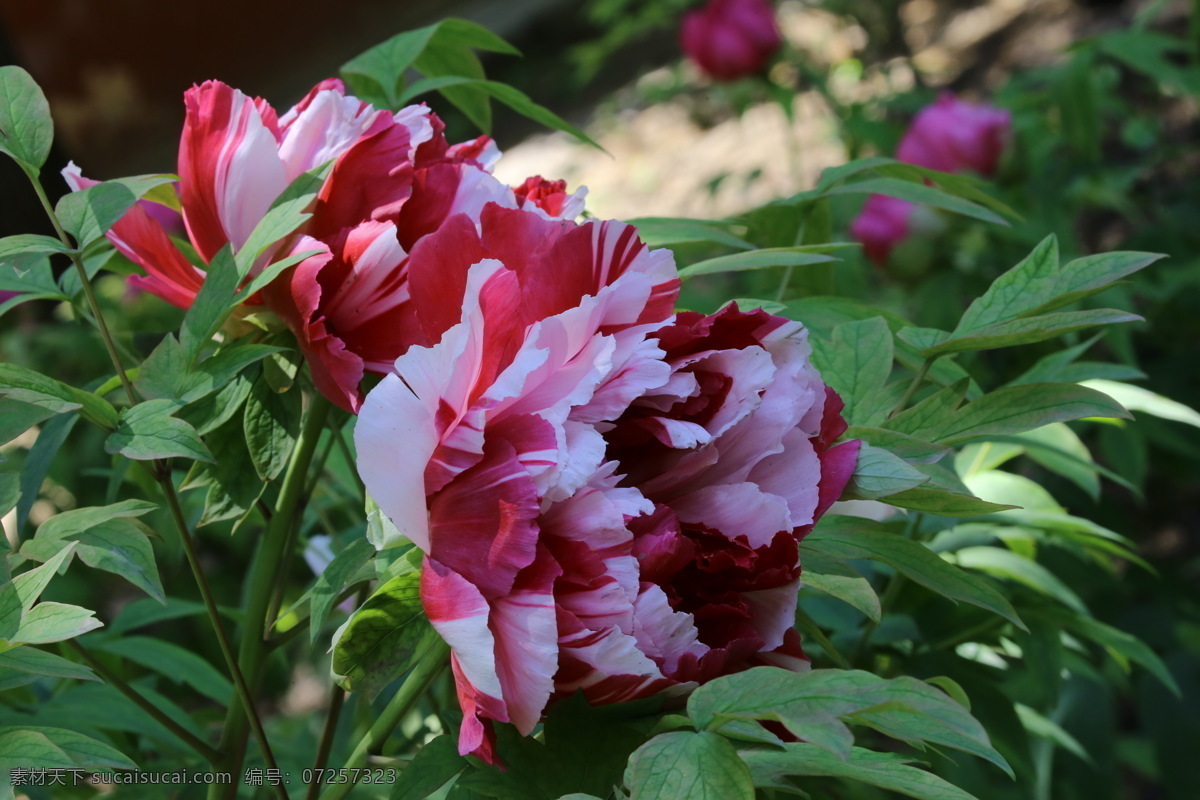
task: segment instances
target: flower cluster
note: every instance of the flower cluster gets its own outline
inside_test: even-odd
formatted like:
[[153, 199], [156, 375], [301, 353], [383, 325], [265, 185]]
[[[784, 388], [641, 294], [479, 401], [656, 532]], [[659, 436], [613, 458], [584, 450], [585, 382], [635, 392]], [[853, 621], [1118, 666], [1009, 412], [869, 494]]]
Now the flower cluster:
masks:
[[[1012, 116], [1008, 111], [985, 105], [976, 105], [961, 101], [948, 92], [943, 92], [935, 103], [919, 113], [902, 139], [896, 153], [898, 161], [945, 172], [971, 171], [986, 176], [993, 175], [1009, 137]], [[914, 205], [901, 199], [883, 195], [871, 195], [851, 227], [851, 234], [863, 244], [868, 257], [878, 264], [885, 264], [893, 248], [909, 236]]]
[[[355, 433], [359, 473], [401, 537], [373, 542], [379, 549], [411, 541], [424, 553], [420, 595], [429, 620], [449, 645], [461, 708], [460, 750], [496, 763], [492, 722], [509, 722], [528, 735], [555, 699], [578, 691], [598, 705], [680, 690], [757, 664], [808, 665], [793, 625], [800, 575], [798, 543], [844, 488], [856, 463], [858, 442], [834, 443], [846, 429], [839, 400], [812, 367], [806, 332], [798, 322], [731, 305], [712, 315], [673, 312], [680, 284], [670, 251], [648, 249], [630, 225], [612, 221], [577, 222], [583, 193], [568, 194], [564, 182], [532, 178], [514, 190], [489, 174], [496, 150], [487, 138], [450, 147], [435, 116], [422, 106], [391, 113], [364, 105], [331, 80], [283, 115], [220, 83], [208, 83], [189, 91], [177, 189], [180, 211], [146, 202], [134, 208], [109, 233], [116, 246], [147, 272], [133, 282], [180, 307], [192, 303], [205, 278], [171, 237], [184, 237], [205, 265], [228, 243], [240, 248], [291, 180], [332, 161], [305, 226], [262, 259], [313, 252], [266, 287], [258, 299], [288, 323], [322, 393], [359, 416]], [[386, 375], [364, 398], [359, 395], [364, 370]], [[67, 174], [78, 188], [88, 183], [73, 167]]]
[[685, 15], [680, 32], [680, 43], [684, 53], [705, 73], [718, 81], [732, 81], [762, 72], [771, 58], [782, 44], [782, 37], [772, 8], [766, 0], [711, 0], [706, 6]]

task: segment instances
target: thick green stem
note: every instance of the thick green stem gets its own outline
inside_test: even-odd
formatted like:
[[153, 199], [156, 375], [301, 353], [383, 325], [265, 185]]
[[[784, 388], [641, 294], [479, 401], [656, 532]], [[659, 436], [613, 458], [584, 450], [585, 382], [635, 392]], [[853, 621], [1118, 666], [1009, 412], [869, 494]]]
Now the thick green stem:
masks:
[[[305, 416], [304, 423], [285, 472], [276, 507], [261, 541], [260, 546], [246, 580], [249, 588], [245, 621], [240, 641], [240, 668], [252, 687], [258, 689], [267, 653], [268, 612], [278, 573], [282, 567], [288, 540], [304, 500], [307, 475], [331, 403], [318, 393], [313, 399]], [[246, 709], [254, 710], [247, 700], [230, 704], [218, 750], [232, 753], [234, 773], [240, 773], [243, 754], [237, 744], [243, 740], [247, 721], [253, 724], [254, 714], [247, 720]], [[214, 788], [209, 797], [219, 796], [219, 789]]]
[[[219, 617], [219, 611], [200, 565], [199, 557], [168, 472], [164, 467], [156, 476], [163, 487], [171, 513], [176, 522], [187, 559], [192, 570], [221, 649], [233, 679], [235, 696], [229, 708], [239, 707], [239, 703], [249, 710], [249, 721], [262, 751], [264, 760], [269, 769], [278, 769], [259, 716], [252, 701], [252, 695], [246, 681], [244, 670], [240, 669], [237, 658]], [[240, 772], [242, 752], [231, 755], [237, 766], [230, 772]], [[276, 792], [283, 800], [287, 800], [286, 790], [280, 785]], [[228, 752], [225, 747], [218, 747], [220, 753]]]
[[[371, 752], [378, 750], [394, 729], [410, 712], [445, 665], [449, 647], [439, 637], [422, 655], [396, 693], [342, 766], [349, 770], [360, 769], [366, 765]], [[355, 783], [331, 784], [320, 796], [320, 800], [342, 800], [353, 788]]]
[[158, 722], [174, 734], [212, 765], [219, 766], [224, 759], [221, 753], [183, 727], [136, 690], [122, 678], [114, 673], [106, 667], [76, 640], [69, 640], [65, 643], [79, 654], [103, 680], [124, 695]]

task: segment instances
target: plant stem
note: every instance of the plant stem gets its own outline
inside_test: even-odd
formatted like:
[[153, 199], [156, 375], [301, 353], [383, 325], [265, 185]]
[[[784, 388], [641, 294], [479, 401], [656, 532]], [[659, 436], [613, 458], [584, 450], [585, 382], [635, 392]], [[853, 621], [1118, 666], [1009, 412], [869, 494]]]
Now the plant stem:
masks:
[[[331, 751], [342, 707], [346, 697], [346, 692], [339, 686], [334, 684], [331, 691], [327, 714], [317, 752], [312, 769], [314, 773], [319, 775], [326, 765]], [[320, 790], [321, 784], [315, 780], [309, 786], [304, 800], [317, 800]]]
[[890, 419], [903, 411], [927, 375], [936, 358], [931, 359], [926, 359], [907, 388], [896, 407], [889, 416]]
[[[371, 726], [367, 733], [359, 742], [343, 767], [350, 770], [363, 767], [367, 762], [370, 752], [378, 749], [395, 728], [412, 709], [430, 684], [445, 665], [449, 647], [439, 637], [426, 649], [396, 693]], [[355, 783], [331, 784], [320, 796], [320, 800], [341, 800], [352, 790]]]
[[[187, 559], [192, 570], [223, 654], [232, 676], [236, 694], [230, 705], [231, 709], [238, 707], [240, 701], [249, 712], [249, 720], [268, 768], [278, 769], [259, 716], [252, 701], [252, 696], [229, 639], [220, 620], [219, 613], [210, 588], [201, 568], [198, 555], [180, 504], [167, 470], [163, 467], [156, 476], [163, 487], [171, 512], [179, 531]], [[236, 766], [231, 772], [239, 772], [243, 754], [239, 752], [232, 755]], [[283, 800], [287, 800], [286, 790], [281, 786], [276, 786], [277, 793]], [[225, 747], [217, 747], [223, 753], [227, 751]]]
[[137, 404], [137, 397], [102, 313], [89, 278], [86, 273], [80, 254], [59, 221], [40, 181], [30, 174], [31, 183], [61, 242], [71, 249], [69, 256], [77, 271], [90, 309], [95, 319], [104, 343], [131, 405]]
[[[237, 695], [250, 711], [251, 722], [268, 766], [277, 769], [260, 720], [252, 705], [250, 693], [220, 619], [219, 611], [201, 567], [197, 551], [171, 477], [170, 470], [165, 461], [155, 460], [148, 467], [162, 489], [172, 516], [179, 531], [184, 550], [214, 631], [229, 669]], [[39, 180], [33, 175], [29, 175], [36, 193], [62, 242], [73, 250], [69, 255], [77, 270], [90, 309], [96, 321], [111, 360], [131, 405], [137, 405], [138, 398], [120, 357], [79, 254], [59, 221]], [[283, 800], [287, 800], [286, 790], [280, 785], [277, 792]], [[224, 749], [218, 748], [217, 753], [223, 753]]]
[[[257, 691], [266, 658], [267, 616], [277, 577], [283, 562], [288, 540], [304, 497], [307, 474], [331, 403], [318, 393], [313, 399], [305, 416], [303, 426], [286, 469], [275, 511], [270, 520], [246, 580], [249, 587], [245, 621], [240, 641], [240, 669]], [[237, 745], [244, 737], [248, 709], [250, 724], [254, 724], [255, 716], [248, 700], [243, 698], [241, 705], [236, 701], [230, 704], [218, 750], [232, 753], [234, 772], [240, 772], [243, 755]]]
[[141, 694], [122, 678], [108, 669], [89, 651], [76, 640], [67, 640], [66, 644], [78, 653], [98, 675], [180, 739], [214, 766], [219, 766], [223, 760], [221, 753], [183, 727]]

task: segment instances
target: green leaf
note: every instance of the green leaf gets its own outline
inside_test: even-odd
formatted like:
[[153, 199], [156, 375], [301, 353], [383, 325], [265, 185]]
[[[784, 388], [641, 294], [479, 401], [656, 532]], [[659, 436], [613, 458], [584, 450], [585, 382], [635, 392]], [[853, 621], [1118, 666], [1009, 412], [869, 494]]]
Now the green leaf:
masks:
[[[476, 87], [518, 113], [548, 128], [568, 133], [579, 141], [603, 151], [602, 147], [592, 139], [581, 129], [569, 123], [553, 112], [530, 99], [527, 95], [513, 87], [500, 82], [480, 80], [464, 88], [469, 89]], [[449, 98], [454, 89], [443, 89], [442, 93]]]
[[232, 684], [222, 673], [209, 662], [197, 654], [162, 639], [142, 636], [127, 635], [104, 642], [98, 649], [120, 656], [160, 674], [174, 682], [189, 685], [200, 693], [220, 704], [227, 705], [232, 695]]
[[220, 351], [191, 369], [182, 347], [173, 335], [168, 334], [154, 349], [138, 371], [135, 387], [147, 399], [168, 399], [191, 403], [223, 388], [247, 367], [274, 353], [282, 352], [283, 348], [259, 344], [236, 344], [223, 346]]
[[341, 67], [341, 73], [348, 78], [355, 75], [367, 78], [374, 82], [384, 91], [387, 106], [396, 107], [396, 88], [403, 75], [425, 48], [439, 26], [433, 25], [399, 34], [355, 57]]
[[860, 448], [855, 469], [845, 496], [849, 499], [876, 499], [896, 494], [928, 482], [930, 477], [916, 469], [905, 461], [888, 451], [864, 443]]
[[846, 404], [845, 417], [850, 422], [869, 425], [882, 423], [890, 409], [886, 404], [889, 396], [879, 390], [885, 386], [891, 373], [894, 354], [892, 333], [885, 319], [880, 316], [869, 319], [842, 323], [834, 327], [829, 343], [813, 339], [813, 359], [825, 382], [834, 389]]
[[214, 458], [193, 427], [184, 421], [171, 415], [180, 407], [177, 401], [161, 399], [145, 401], [122, 411], [117, 429], [105, 441], [105, 451], [112, 454], [120, 454], [135, 460], [150, 460], [174, 457], [184, 457], [199, 461], [213, 462]]
[[43, 602], [34, 606], [22, 616], [20, 628], [10, 640], [10, 644], [37, 644], [66, 640], [103, 626], [101, 622], [94, 618], [95, 611], [77, 606], [51, 602]]
[[310, 593], [310, 642], [314, 644], [321, 633], [322, 626], [336, 600], [348, 583], [371, 558], [376, 552], [375, 547], [366, 538], [354, 538], [347, 546], [337, 553], [325, 569], [317, 578]]
[[1053, 310], [1100, 291], [1121, 278], [1139, 270], [1162, 257], [1156, 254], [1129, 252], [1107, 253], [1078, 259], [1060, 267], [1056, 240], [1051, 236], [1042, 241], [1029, 256], [1013, 268], [996, 279], [986, 293], [972, 303], [962, 317], [954, 332], [955, 336], [980, 331], [995, 324]]
[[[120, 634], [156, 623], [191, 616], [197, 616], [207, 613], [203, 604], [167, 596], [166, 602], [161, 604], [149, 598], [145, 598], [135, 601], [124, 607], [106, 629], [106, 634], [111, 635]], [[226, 616], [232, 616], [228, 609], [221, 609]]]
[[1014, 506], [986, 501], [971, 495], [940, 488], [922, 486], [887, 496], [884, 502], [902, 508], [949, 517], [964, 517], [981, 515], [1007, 510]]
[[729, 740], [707, 731], [695, 732], [675, 732], [662, 734], [645, 743], [630, 758], [624, 779], [631, 792], [631, 800], [657, 800], [661, 798], [687, 798], [691, 800], [753, 800], [756, 792], [750, 772]]
[[255, 468], [248, 452], [241, 418], [230, 419], [206, 435], [207, 444], [216, 457], [213, 463], [195, 462], [182, 483], [181, 489], [207, 488], [204, 510], [198, 524], [202, 526], [229, 519], [238, 519], [235, 530], [249, 515], [268, 484], [257, 480], [247, 480], [247, 476], [255, 473]]
[[53, 299], [70, 300], [70, 296], [61, 291], [48, 258], [45, 254], [31, 253], [7, 255], [0, 259], [0, 291], [15, 292], [17, 296], [0, 305], [0, 314], [20, 304], [23, 299]]
[[[292, 233], [307, 221], [312, 215], [306, 211], [316, 196], [318, 186], [309, 193], [298, 196], [281, 203], [275, 203], [257, 224], [243, 246], [236, 251], [235, 257], [238, 273], [239, 283], [249, 275], [256, 261], [271, 247]], [[306, 175], [301, 175], [297, 180], [304, 181], [306, 187], [310, 185]]]
[[[1100, 488], [1098, 474], [1102, 471], [1093, 462], [1090, 451], [1075, 432], [1064, 423], [1056, 423], [1014, 436], [1025, 445], [1026, 455], [1041, 466], [1070, 480], [1095, 499], [1099, 498]], [[1102, 473], [1111, 479], [1115, 477], [1120, 482], [1129, 483], [1104, 468]]]
[[805, 562], [803, 551], [812, 550], [830, 557], [848, 560], [864, 558], [887, 564], [917, 583], [954, 601], [966, 602], [996, 613], [1023, 628], [1023, 624], [1008, 600], [984, 581], [946, 562], [923, 544], [893, 533], [881, 533], [867, 529], [862, 520], [827, 514], [801, 544], [801, 563]]
[[209, 263], [201, 289], [186, 313], [178, 335], [188, 365], [194, 362], [203, 347], [208, 344], [235, 304], [234, 296], [242, 277], [232, 254], [232, 245], [227, 245], [220, 250]]
[[0, 259], [7, 265], [9, 259], [13, 256], [27, 254], [43, 254], [70, 253], [72, 249], [59, 240], [48, 236], [33, 234], [19, 234], [0, 238]]
[[75, 415], [63, 415], [49, 420], [42, 428], [33, 446], [29, 451], [22, 466], [20, 480], [21, 498], [17, 506], [16, 531], [24, 531], [30, 511], [40, 492], [41, 487], [54, 458], [80, 418]]
[[371, 699], [389, 683], [404, 674], [438, 638], [424, 613], [420, 600], [420, 573], [413, 571], [393, 578], [379, 587], [351, 617], [334, 643], [332, 669], [338, 683], [349, 691], [361, 692]]
[[782, 266], [801, 266], [832, 262], [838, 260], [834, 257], [820, 252], [814, 252], [808, 247], [782, 247], [780, 248], [767, 248], [731, 254], [701, 261], [679, 270], [679, 278], [689, 278], [698, 275], [731, 272]]
[[8, 669], [33, 675], [93, 681], [100, 680], [89, 667], [36, 648], [26, 646], [0, 652], [0, 669]]
[[937, 434], [945, 427], [948, 419], [953, 417], [957, 408], [966, 395], [968, 386], [968, 381], [964, 379], [938, 390], [915, 405], [900, 412], [885, 423], [889, 429], [921, 439], [937, 441]]
[[917, 412], [924, 403], [895, 416], [890, 424], [900, 431], [950, 445], [986, 435], [1021, 433], [1055, 423], [1090, 416], [1121, 417], [1129, 420], [1129, 413], [1102, 392], [1071, 384], [1025, 384], [1018, 386], [1004, 386], [973, 401], [958, 410], [944, 407], [941, 418], [924, 413], [916, 423], [909, 423], [908, 414]]
[[689, 714], [697, 727], [719, 732], [727, 720], [766, 720], [781, 723], [796, 736], [843, 758], [849, 755], [853, 737], [845, 723], [868, 725], [890, 736], [916, 744], [927, 742], [952, 747], [988, 760], [1011, 774], [1006, 761], [996, 752], [979, 722], [959, 703], [934, 686], [910, 677], [887, 679], [859, 670], [812, 670], [801, 674], [773, 667], [761, 667], [716, 679], [696, 690], [688, 702]]
[[[0, 763], [6, 762], [14, 766], [47, 768], [120, 769], [137, 770], [137, 765], [112, 747], [85, 735], [67, 729], [47, 727], [10, 727], [0, 727]], [[38, 753], [47, 753], [54, 761], [53, 765], [37, 759]]]
[[879, 623], [882, 612], [879, 598], [869, 581], [841, 560], [824, 557], [815, 553], [807, 553], [803, 563], [802, 586], [822, 592], [843, 601], [861, 612], [874, 622]]
[[961, 566], [978, 570], [1019, 583], [1060, 602], [1082, 615], [1091, 615], [1086, 606], [1076, 593], [1051, 572], [1040, 564], [1007, 549], [981, 546], [963, 548], [954, 554], [955, 559]]
[[1141, 665], [1177, 696], [1181, 697], [1181, 691], [1170, 671], [1156, 653], [1137, 637], [1087, 616], [1068, 614], [1058, 610], [1046, 609], [1043, 614], [1066, 630], [1104, 647], [1115, 660], [1128, 670], [1128, 660]]
[[64, 228], [74, 237], [81, 249], [102, 237], [137, 202], [137, 198], [131, 190], [119, 182], [104, 182], [63, 196], [56, 206], [55, 212]]
[[873, 446], [887, 450], [908, 462], [918, 464], [924, 464], [936, 462], [951, 452], [951, 448], [919, 439], [896, 431], [862, 426], [850, 426], [842, 437], [847, 440], [857, 439]]
[[517, 56], [521, 55], [519, 50], [484, 26], [466, 19], [452, 17], [442, 20], [437, 26], [435, 46], [449, 45]]
[[898, 165], [902, 163], [888, 157], [878, 156], [856, 159], [847, 163], [823, 169], [815, 189], [823, 194], [845, 179], [865, 171], [888, 165]]
[[48, 419], [56, 416], [58, 412], [42, 405], [32, 405], [6, 397], [0, 397], [0, 444], [5, 444], [15, 439], [36, 425]]
[[707, 242], [721, 244], [741, 250], [753, 250], [754, 246], [724, 229], [725, 222], [718, 220], [707, 221], [684, 218], [660, 217], [645, 217], [629, 220], [629, 224], [637, 228], [638, 236], [647, 246], [656, 247], [699, 242]]
[[975, 797], [929, 772], [906, 765], [904, 757], [891, 753], [881, 753], [854, 747], [844, 760], [810, 744], [788, 743], [783, 750], [763, 750], [743, 751], [741, 755], [751, 772], [756, 786], [795, 792], [798, 786], [788, 776], [821, 776], [857, 781], [922, 800], [978, 800]]
[[538, 739], [520, 735], [513, 725], [497, 725], [497, 749], [507, 768], [504, 773], [494, 768], [470, 769], [459, 778], [456, 787], [486, 796], [515, 800], [555, 800], [569, 792], [580, 791], [606, 797], [620, 784], [630, 755], [645, 742], [662, 703], [654, 698], [609, 707], [593, 708], [577, 693], [551, 705]]
[[70, 558], [76, 547], [76, 543], [70, 542], [63, 546], [42, 565], [14, 577], [13, 582], [21, 602], [22, 613], [28, 612], [63, 565]]
[[944, 341], [921, 351], [923, 357], [929, 358], [952, 353], [1009, 347], [1044, 341], [1094, 326], [1116, 324], [1143, 320], [1142, 316], [1113, 309], [1095, 309], [1090, 310], [1050, 313], [999, 322], [964, 333], [952, 335]]
[[1022, 724], [1029, 733], [1044, 739], [1071, 753], [1090, 765], [1095, 764], [1081, 744], [1065, 730], [1055, 722], [1025, 705], [1018, 703], [1014, 707]]
[[448, 734], [441, 734], [423, 745], [406, 768], [401, 771], [390, 796], [390, 800], [426, 800], [469, 765], [463, 757], [458, 755], [455, 737]]
[[1088, 380], [1080, 385], [1108, 396], [1130, 411], [1141, 411], [1160, 418], [1200, 427], [1200, 413], [1190, 407], [1140, 387], [1108, 380]]
[[23, 605], [19, 594], [13, 582], [7, 577], [7, 561], [4, 561], [3, 572], [0, 576], [0, 641], [11, 641], [19, 629], [23, 611]]
[[[4, 517], [15, 508], [21, 497], [20, 486], [20, 475], [15, 473], [0, 473], [0, 518]], [[0, 402], [0, 414], [4, 405]], [[0, 550], [5, 546], [1, 543]]]
[[995, 224], [1009, 226], [1008, 220], [980, 204], [948, 193], [936, 187], [895, 178], [878, 178], [846, 184], [826, 191], [826, 194], [836, 195], [847, 194], [881, 194], [905, 200], [909, 202], [926, 205]]
[[69, 541], [75, 546], [73, 553], [90, 567], [107, 571], [125, 578], [159, 602], [164, 602], [164, 592], [156, 566], [152, 547], [147, 538], [148, 528], [133, 519], [157, 507], [143, 501], [129, 500], [111, 506], [76, 509], [59, 514], [42, 524], [33, 538], [26, 541], [21, 548], [22, 555], [35, 560], [47, 562], [47, 567], [56, 559], [63, 558], [62, 549]]
[[236, 303], [241, 304], [248, 301], [256, 293], [268, 285], [287, 269], [314, 255], [318, 255], [324, 251], [314, 249], [300, 252], [271, 263], [258, 274], [252, 278], [236, 296]]
[[[1037, 483], [1021, 475], [994, 469], [983, 469], [971, 474], [964, 475], [964, 482], [975, 495], [991, 501], [1020, 507], [1024, 509], [1054, 513], [1065, 513], [1065, 509], [1057, 503], [1047, 490]], [[985, 449], [1001, 450], [1005, 447], [986, 443], [981, 446]], [[968, 454], [965, 449], [963, 455]]]
[[158, 508], [156, 504], [146, 501], [132, 499], [101, 507], [88, 507], [61, 512], [40, 525], [36, 538], [45, 539], [64, 540], [77, 533], [81, 533], [101, 524], [117, 518], [129, 518], [138, 517]]
[[281, 475], [287, 464], [299, 432], [301, 398], [299, 392], [295, 390], [279, 394], [272, 390], [261, 374], [254, 383], [246, 400], [243, 418], [243, 428], [251, 460], [260, 479], [270, 481]]
[[17, 66], [0, 66], [0, 152], [6, 153], [28, 168], [26, 170], [33, 178], [44, 164], [49, 153], [53, 138], [53, 125], [46, 99], [42, 91], [29, 73]]
[[116, 519], [105, 521], [73, 537], [80, 544], [76, 555], [89, 566], [115, 574], [124, 578], [160, 603], [165, 603], [165, 595], [154, 557], [153, 548], [142, 526], [132, 520]]
[[[252, 383], [261, 371], [254, 369], [237, 375], [214, 394], [207, 395], [196, 401], [192, 401], [179, 412], [179, 417], [192, 424], [200, 435], [206, 437], [236, 416], [240, 421], [246, 399], [249, 395]], [[220, 457], [219, 448], [209, 439], [208, 446]], [[244, 451], [245, 445], [243, 441], [242, 446]]]
[[115, 428], [118, 414], [111, 404], [94, 394], [78, 389], [29, 369], [10, 363], [0, 363], [0, 398], [9, 398], [15, 401], [49, 410], [56, 414], [79, 409], [82, 416], [100, 427]]

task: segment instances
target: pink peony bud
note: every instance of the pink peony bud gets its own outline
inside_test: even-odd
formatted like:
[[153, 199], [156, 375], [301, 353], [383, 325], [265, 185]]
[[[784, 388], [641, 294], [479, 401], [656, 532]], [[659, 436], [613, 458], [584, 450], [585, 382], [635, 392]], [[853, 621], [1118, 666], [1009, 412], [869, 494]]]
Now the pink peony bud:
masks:
[[905, 239], [909, 233], [908, 220], [914, 208], [913, 204], [903, 200], [884, 195], [872, 195], [864, 205], [859, 215], [852, 224], [850, 230], [852, 236], [863, 245], [866, 255], [877, 264], [885, 264], [893, 248]]
[[764, 0], [712, 0], [704, 8], [690, 12], [685, 16], [681, 28], [681, 47], [690, 59], [712, 78], [721, 81], [731, 81], [760, 72], [783, 42], [772, 7]]
[[936, 103], [923, 109], [914, 120], [898, 147], [897, 157], [900, 161], [946, 172], [974, 171], [982, 175], [991, 175], [995, 170], [1000, 156], [1008, 140], [1011, 126], [1011, 116], [1008, 111], [987, 105], [978, 105], [960, 101], [951, 92], [943, 92]]

